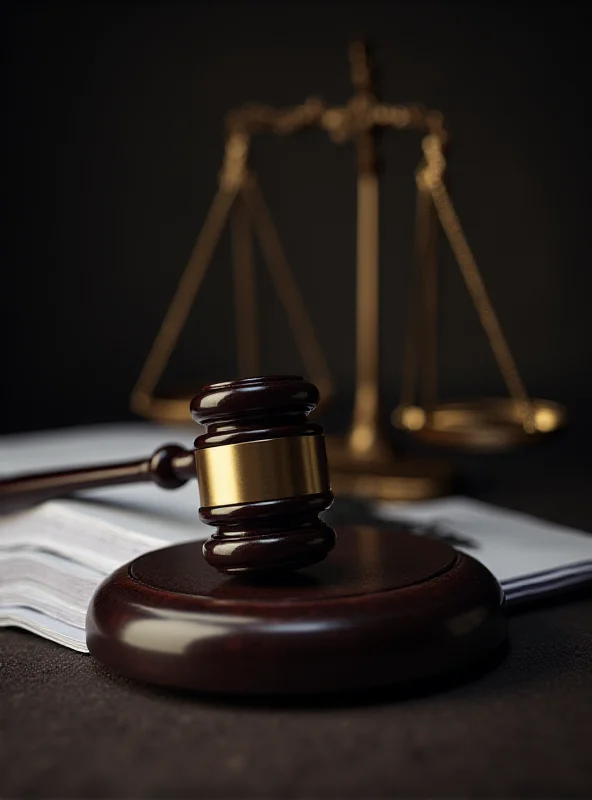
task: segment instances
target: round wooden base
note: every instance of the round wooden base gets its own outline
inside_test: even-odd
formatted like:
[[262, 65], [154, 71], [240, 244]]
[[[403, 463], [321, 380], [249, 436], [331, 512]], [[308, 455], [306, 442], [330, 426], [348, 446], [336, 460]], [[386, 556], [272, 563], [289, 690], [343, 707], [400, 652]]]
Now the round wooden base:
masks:
[[99, 587], [90, 605], [87, 620], [87, 641], [90, 652], [107, 666], [131, 678], [169, 686], [216, 693], [277, 694], [331, 692], [392, 686], [398, 683], [432, 679], [483, 661], [505, 642], [507, 631], [502, 592], [495, 578], [480, 563], [441, 542], [399, 531], [361, 527], [337, 529], [337, 545], [325, 561], [302, 571], [271, 576], [229, 577], [217, 573], [203, 561], [200, 543], [182, 544], [146, 554], [118, 570]]

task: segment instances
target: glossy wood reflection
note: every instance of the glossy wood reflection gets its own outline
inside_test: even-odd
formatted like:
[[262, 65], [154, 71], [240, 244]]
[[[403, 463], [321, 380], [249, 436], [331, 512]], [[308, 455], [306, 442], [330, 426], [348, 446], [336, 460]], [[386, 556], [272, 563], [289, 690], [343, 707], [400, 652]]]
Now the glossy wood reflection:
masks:
[[191, 402], [191, 411], [195, 421], [205, 426], [206, 432], [195, 440], [197, 473], [201, 499], [200, 518], [217, 529], [203, 547], [204, 559], [217, 570], [230, 574], [303, 568], [324, 559], [335, 543], [334, 530], [317, 516], [332, 503], [322, 426], [307, 421], [307, 416], [319, 402], [319, 393], [314, 385], [297, 376], [267, 376], [207, 385]]
[[209, 568], [202, 559], [199, 544], [186, 544], [147, 554], [116, 573], [102, 585], [90, 605], [87, 624], [89, 651], [104, 663], [127, 676], [149, 682], [207, 692], [270, 694], [329, 692], [385, 687], [402, 682], [428, 680], [485, 660], [505, 642], [506, 630], [502, 592], [496, 580], [480, 563], [445, 544], [395, 530], [339, 529], [335, 549], [327, 560], [296, 573], [226, 577]]

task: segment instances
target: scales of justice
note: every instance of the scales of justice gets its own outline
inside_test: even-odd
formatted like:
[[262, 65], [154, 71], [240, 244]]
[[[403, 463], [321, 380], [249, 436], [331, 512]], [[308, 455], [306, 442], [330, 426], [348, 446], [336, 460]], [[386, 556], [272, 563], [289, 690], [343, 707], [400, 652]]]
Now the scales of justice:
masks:
[[[260, 375], [253, 240], [255, 234], [278, 296], [283, 305], [308, 377], [318, 386], [323, 401], [332, 395], [333, 386], [329, 368], [249, 159], [252, 137], [263, 132], [287, 136], [313, 127], [322, 130], [335, 144], [355, 143], [357, 166], [356, 344], [356, 385], [352, 424], [345, 436], [327, 440], [334, 493], [389, 500], [419, 500], [444, 494], [450, 487], [451, 472], [446, 462], [398, 457], [384, 434], [379, 406], [379, 176], [377, 168], [377, 133], [389, 130], [415, 130], [421, 134], [422, 157], [417, 170], [414, 275], [404, 358], [401, 400], [391, 417], [392, 425], [427, 443], [484, 452], [503, 451], [541, 438], [565, 425], [565, 409], [556, 403], [529, 398], [444, 182], [446, 134], [442, 113], [415, 105], [391, 105], [377, 101], [367, 45], [355, 41], [349, 52], [354, 93], [346, 104], [335, 108], [314, 97], [295, 107], [280, 110], [260, 105], [249, 105], [228, 114], [225, 153], [216, 194], [188, 262], [132, 394], [131, 408], [141, 415], [164, 422], [188, 422], [189, 397], [160, 397], [156, 390], [189, 315], [227, 221], [232, 225], [238, 372], [241, 376]], [[474, 399], [466, 402], [441, 403], [437, 396], [438, 285], [437, 245], [438, 223], [445, 232], [509, 393], [507, 397]]]
[[[320, 516], [332, 503], [334, 493], [411, 500], [446, 492], [447, 470], [421, 459], [413, 463], [392, 453], [380, 428], [378, 372], [379, 230], [375, 134], [380, 128], [417, 129], [423, 133], [423, 155], [417, 174], [416, 276], [401, 402], [393, 413], [393, 423], [425, 441], [492, 451], [535, 440], [563, 425], [565, 413], [557, 404], [528, 398], [443, 182], [445, 134], [441, 114], [413, 106], [390, 106], [375, 101], [367, 50], [359, 42], [350, 48], [354, 95], [343, 108], [330, 108], [318, 99], [284, 111], [254, 106], [231, 113], [219, 190], [132, 396], [134, 410], [155, 419], [184, 421], [189, 413], [202, 428], [191, 451], [169, 443], [145, 459], [0, 479], [0, 510], [10, 510], [85, 489], [147, 482], [172, 491], [197, 478], [200, 520], [210, 526], [210, 539], [184, 542], [145, 553], [119, 568], [98, 587], [87, 610], [86, 636], [89, 652], [111, 670], [143, 682], [232, 696], [311, 694], [415, 687], [451, 677], [466, 679], [505, 655], [508, 624], [504, 594], [496, 578], [477, 560], [442, 541], [412, 533], [400, 526], [340, 525], [335, 530]], [[337, 142], [356, 141], [358, 174], [357, 316], [357, 384], [352, 426], [345, 437], [329, 444], [329, 465], [322, 426], [307, 418], [331, 388], [329, 371], [248, 159], [251, 136], [262, 130], [287, 134], [317, 126]], [[232, 218], [239, 368], [250, 377], [206, 385], [192, 399], [159, 397], [155, 391], [189, 313], [225, 223]], [[438, 219], [446, 231], [511, 397], [445, 405], [436, 399], [436, 235]], [[251, 231], [255, 231], [311, 380], [289, 375], [252, 377], [259, 369]]]

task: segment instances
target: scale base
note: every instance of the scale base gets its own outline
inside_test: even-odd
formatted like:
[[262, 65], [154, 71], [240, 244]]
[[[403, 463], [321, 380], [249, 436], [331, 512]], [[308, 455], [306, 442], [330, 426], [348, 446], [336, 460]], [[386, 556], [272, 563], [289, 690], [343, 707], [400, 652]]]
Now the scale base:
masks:
[[381, 441], [378, 449], [368, 457], [358, 457], [349, 450], [346, 439], [337, 437], [326, 437], [332, 489], [336, 496], [347, 496], [373, 500], [397, 502], [410, 502], [445, 496], [451, 492], [453, 483], [453, 470], [447, 462], [426, 458], [395, 457]]
[[458, 674], [497, 655], [507, 638], [503, 593], [495, 578], [480, 563], [441, 542], [395, 530], [353, 527], [338, 529], [336, 548], [323, 562], [300, 572], [247, 578], [229, 578], [214, 571], [203, 560], [200, 542], [183, 544], [152, 552], [119, 569], [99, 587], [90, 605], [87, 619], [87, 641], [90, 652], [108, 667], [132, 679], [200, 692], [257, 695], [309, 694], [385, 688]]

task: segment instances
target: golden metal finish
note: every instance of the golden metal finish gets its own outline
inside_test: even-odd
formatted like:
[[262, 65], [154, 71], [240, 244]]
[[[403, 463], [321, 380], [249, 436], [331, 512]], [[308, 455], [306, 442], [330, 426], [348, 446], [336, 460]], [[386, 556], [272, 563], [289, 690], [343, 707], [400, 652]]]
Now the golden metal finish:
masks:
[[433, 201], [444, 230], [459, 264], [463, 278], [477, 310], [482, 324], [499, 367], [511, 395], [515, 400], [528, 403], [527, 393], [493, 307], [490, 301], [478, 268], [442, 179], [445, 163], [438, 137], [428, 136], [423, 140], [423, 148], [427, 164], [425, 170], [424, 180], [431, 193]]
[[[422, 139], [424, 159], [416, 176], [418, 195], [416, 266], [415, 288], [421, 286], [409, 324], [403, 385], [400, 404], [392, 414], [393, 424], [428, 442], [475, 450], [490, 451], [507, 449], [531, 441], [566, 425], [566, 413], [563, 407], [545, 400], [534, 400], [529, 397], [487, 292], [481, 275], [443, 180], [446, 164], [440, 138], [431, 134]], [[482, 399], [471, 402], [436, 404], [437, 377], [436, 372], [437, 317], [436, 268], [435, 253], [431, 248], [432, 227], [427, 222], [430, 211], [429, 206], [433, 206], [456, 258], [467, 289], [472, 299], [511, 398]], [[415, 406], [413, 396], [418, 364], [418, 341], [424, 344], [423, 405]]]
[[530, 400], [527, 404], [518, 402], [511, 398], [491, 398], [467, 402], [446, 403], [436, 406], [429, 417], [422, 408], [410, 405], [393, 413], [402, 415], [402, 419], [393, 419], [393, 423], [413, 432], [417, 438], [427, 443], [483, 452], [503, 451], [523, 444], [534, 443], [543, 435], [551, 433], [564, 427], [567, 421], [565, 409], [559, 404], [543, 400]]
[[333, 493], [338, 497], [344, 495], [373, 500], [408, 502], [442, 496], [452, 491], [453, 471], [447, 463], [436, 460], [397, 458], [381, 439], [377, 446], [364, 459], [358, 458], [352, 459], [347, 439], [338, 437], [327, 437], [327, 448]]
[[259, 360], [256, 283], [250, 223], [248, 210], [238, 197], [233, 209], [232, 219], [235, 303], [236, 319], [236, 340], [239, 374], [243, 376], [260, 374]]
[[195, 453], [201, 507], [223, 506], [264, 501], [328, 492], [330, 488], [324, 438], [321, 434], [313, 436], [296, 436], [209, 447], [195, 451]]
[[189, 413], [181, 407], [184, 402], [155, 397], [154, 393], [190, 312], [229, 214], [233, 211], [235, 276], [239, 374], [253, 374], [259, 372], [254, 273], [242, 204], [246, 207], [277, 292], [284, 307], [307, 374], [319, 387], [323, 401], [331, 395], [333, 382], [321, 347], [282, 248], [280, 240], [252, 170], [248, 165], [252, 136], [262, 133], [288, 135], [312, 127], [325, 131], [334, 143], [356, 142], [359, 175], [358, 238], [357, 385], [354, 418], [349, 436], [352, 457], [367, 459], [369, 454], [389, 451], [379, 429], [378, 386], [378, 183], [375, 167], [374, 131], [382, 128], [418, 130], [445, 138], [441, 114], [418, 105], [391, 105], [377, 102], [373, 91], [371, 66], [364, 43], [356, 42], [350, 48], [351, 76], [355, 92], [344, 106], [328, 107], [322, 99], [310, 98], [294, 108], [279, 109], [254, 103], [227, 114], [227, 139], [218, 192], [177, 290], [132, 393], [131, 406], [137, 413], [164, 421], [189, 421]]
[[[154, 391], [180, 335], [207, 270], [210, 261], [221, 234], [225, 220], [237, 194], [238, 186], [221, 186], [215, 198], [165, 317], [143, 367], [131, 397], [131, 409], [146, 416], [154, 407], [152, 403]], [[185, 410], [185, 421], [190, 422], [189, 404]], [[164, 410], [162, 406], [158, 410]]]
[[313, 378], [322, 398], [327, 398], [332, 393], [332, 380], [326, 360], [284, 252], [279, 236], [272, 220], [271, 215], [254, 174], [250, 173], [246, 176], [242, 189], [242, 194], [267, 264], [269, 273], [280, 301], [284, 308], [299, 351], [308, 373]]
[[348, 439], [349, 447], [353, 455], [363, 458], [375, 448], [380, 438], [379, 419], [379, 274], [378, 247], [378, 179], [376, 175], [361, 173], [358, 179], [358, 234], [357, 283], [356, 390], [353, 421]]
[[[249, 221], [260, 242], [272, 280], [284, 308], [307, 373], [318, 387], [323, 397], [327, 398], [332, 393], [332, 378], [311, 321], [284, 253], [270, 214], [253, 173], [246, 170], [243, 149], [247, 137], [241, 134], [231, 136], [227, 145], [225, 163], [221, 173], [219, 189], [166, 315], [132, 393], [131, 408], [139, 414], [164, 422], [190, 422], [188, 404], [153, 396], [154, 392], [190, 313], [229, 215], [233, 211], [235, 293], [237, 317], [237, 336], [241, 341], [238, 352], [239, 370], [243, 376], [256, 374], [258, 362], [256, 318], [255, 281], [250, 252], [241, 248], [250, 248]], [[246, 331], [248, 314], [253, 314], [250, 321], [250, 330]]]
[[[251, 232], [255, 234], [294, 336], [307, 375], [317, 384], [324, 400], [332, 393], [332, 382], [327, 363], [249, 160], [252, 138], [261, 133], [288, 135], [313, 127], [326, 133], [334, 143], [354, 142], [356, 148], [358, 181], [356, 295], [356, 386], [352, 423], [344, 439], [330, 442], [329, 453], [335, 484], [359, 495], [395, 499], [417, 499], [443, 493], [447, 487], [446, 469], [428, 462], [414, 465], [395, 457], [380, 427], [379, 390], [379, 182], [376, 165], [376, 133], [383, 129], [420, 131], [423, 154], [416, 175], [417, 191], [415, 259], [412, 306], [405, 349], [401, 400], [392, 417], [394, 424], [422, 438], [463, 447], [494, 449], [503, 441], [506, 446], [560, 427], [566, 418], [563, 408], [529, 398], [444, 183], [446, 134], [442, 114], [419, 105], [389, 105], [376, 100], [372, 67], [366, 45], [355, 41], [349, 51], [353, 94], [343, 106], [330, 106], [314, 96], [291, 108], [278, 109], [263, 105], [250, 105], [228, 113], [225, 155], [219, 178], [219, 189], [181, 281], [132, 394], [132, 407], [141, 414], [170, 421], [189, 420], [186, 402], [155, 397], [155, 391], [192, 306], [227, 219], [232, 212], [235, 304], [239, 374], [248, 375], [260, 372], [256, 288]], [[510, 400], [464, 404], [462, 425], [457, 425], [448, 405], [437, 403], [437, 351], [438, 329], [437, 298], [437, 247], [438, 221], [447, 236], [509, 392]]]
[[[358, 183], [357, 234], [357, 262], [356, 363], [356, 390], [352, 425], [348, 437], [348, 449], [354, 459], [367, 460], [375, 455], [377, 449], [381, 447], [381, 433], [379, 427], [379, 188], [376, 170], [376, 155], [373, 129], [360, 124], [356, 139]], [[356, 42], [350, 48], [351, 78], [355, 91], [354, 99], [358, 116], [362, 118], [370, 112], [376, 101], [373, 90], [371, 67], [366, 49], [362, 43]]]

